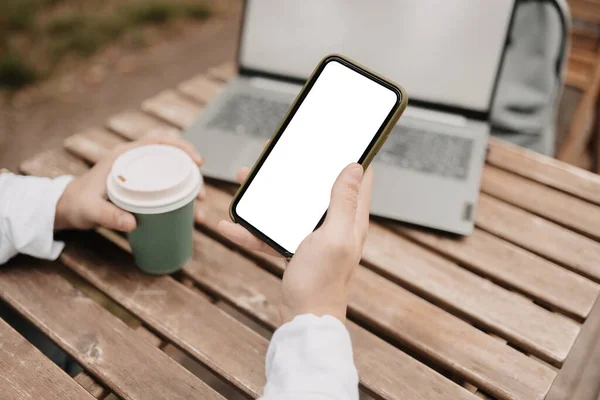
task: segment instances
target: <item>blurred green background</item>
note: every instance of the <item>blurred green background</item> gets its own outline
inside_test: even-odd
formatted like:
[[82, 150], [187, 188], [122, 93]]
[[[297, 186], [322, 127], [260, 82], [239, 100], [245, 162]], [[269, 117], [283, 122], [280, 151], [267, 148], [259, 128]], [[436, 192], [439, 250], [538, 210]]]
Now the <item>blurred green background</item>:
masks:
[[185, 20], [205, 20], [213, 14], [213, 10], [205, 1], [199, 0], [0, 0], [0, 90], [13, 92], [27, 85], [51, 76], [61, 63], [90, 57], [106, 45], [118, 41], [125, 46], [137, 48], [145, 46], [148, 39], [166, 27], [172, 27]]

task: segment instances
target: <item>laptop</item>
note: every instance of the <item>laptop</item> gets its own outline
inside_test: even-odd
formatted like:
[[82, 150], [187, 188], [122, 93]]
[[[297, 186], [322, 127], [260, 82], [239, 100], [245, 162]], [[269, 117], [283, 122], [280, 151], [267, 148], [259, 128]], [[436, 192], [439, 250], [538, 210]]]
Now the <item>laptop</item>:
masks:
[[464, 235], [471, 234], [490, 127], [489, 118], [516, 0], [473, 1], [469, 0], [381, 0], [377, 2], [336, 0], [246, 0], [244, 7], [238, 54], [238, 74], [206, 108], [184, 135], [201, 151], [206, 162], [202, 172], [208, 177], [233, 182], [239, 166], [252, 166], [262, 150], [265, 141], [271, 137], [306, 79], [321, 58], [330, 53], [341, 53], [402, 84], [409, 93], [409, 106], [374, 161], [375, 179], [371, 211], [374, 215]]

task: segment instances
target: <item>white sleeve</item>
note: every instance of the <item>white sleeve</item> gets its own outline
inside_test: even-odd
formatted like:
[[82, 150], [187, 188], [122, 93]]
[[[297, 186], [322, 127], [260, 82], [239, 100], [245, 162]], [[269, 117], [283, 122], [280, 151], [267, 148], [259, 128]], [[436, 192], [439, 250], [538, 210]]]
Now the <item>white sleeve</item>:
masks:
[[62, 176], [55, 179], [32, 177], [17, 176], [13, 174], [0, 174], [0, 266], [19, 253], [30, 255], [34, 257], [52, 260], [56, 259], [64, 247], [63, 243], [54, 240], [54, 222], [56, 205], [67, 185], [74, 178], [70, 176]]
[[320, 399], [325, 400], [358, 400], [358, 374], [354, 364], [351, 340], [348, 331], [341, 321], [331, 316], [318, 317], [308, 314], [295, 317], [292, 321], [283, 325], [274, 333], [268, 349], [266, 360], [266, 374], [267, 382], [264, 389], [262, 400], [273, 400], [277, 399], [296, 400]]

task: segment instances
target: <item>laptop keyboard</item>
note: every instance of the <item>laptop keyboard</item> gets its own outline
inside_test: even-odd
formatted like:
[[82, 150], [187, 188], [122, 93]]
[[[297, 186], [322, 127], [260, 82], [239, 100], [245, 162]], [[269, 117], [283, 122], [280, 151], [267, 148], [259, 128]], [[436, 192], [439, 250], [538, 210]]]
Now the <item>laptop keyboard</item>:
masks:
[[472, 139], [445, 134], [440, 134], [416, 128], [396, 125], [377, 157], [379, 162], [392, 164], [405, 169], [461, 180], [465, 180], [468, 176], [470, 159], [472, 155], [473, 143]]
[[[416, 128], [401, 126], [396, 126], [391, 133], [386, 143], [377, 156], [377, 161], [395, 165], [401, 168], [462, 180], [468, 178], [469, 166], [472, 152], [473, 140], [466, 138], [444, 134], [440, 134]], [[276, 101], [246, 94], [238, 94], [227, 99], [216, 114], [208, 123], [208, 128], [230, 132], [240, 135], [244, 135], [267, 139], [274, 133], [292, 103]]]
[[281, 102], [245, 94], [240, 94], [228, 98], [208, 124], [208, 128], [226, 131], [241, 135], [253, 136], [260, 138], [269, 138], [275, 131], [285, 115], [291, 104], [292, 103]]

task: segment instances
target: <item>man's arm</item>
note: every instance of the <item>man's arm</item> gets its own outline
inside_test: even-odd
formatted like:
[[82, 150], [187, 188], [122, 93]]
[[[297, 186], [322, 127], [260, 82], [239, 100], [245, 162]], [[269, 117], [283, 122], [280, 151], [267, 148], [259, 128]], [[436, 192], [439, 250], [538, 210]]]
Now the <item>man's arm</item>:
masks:
[[3, 264], [18, 253], [27, 254], [39, 258], [52, 260], [56, 259], [64, 247], [63, 243], [54, 240], [54, 223], [56, 207], [58, 201], [72, 177], [64, 176], [54, 179], [18, 176], [8, 173], [0, 174], [0, 264]]
[[326, 400], [358, 400], [358, 374], [353, 362], [352, 346], [348, 332], [344, 325], [336, 318], [329, 316], [318, 317], [307, 314], [298, 316], [278, 329], [273, 336], [269, 346], [266, 361], [266, 371], [267, 383], [264, 389], [262, 400], [288, 399], [293, 400], [321, 399]]

